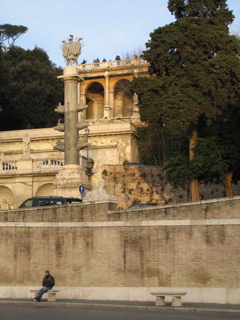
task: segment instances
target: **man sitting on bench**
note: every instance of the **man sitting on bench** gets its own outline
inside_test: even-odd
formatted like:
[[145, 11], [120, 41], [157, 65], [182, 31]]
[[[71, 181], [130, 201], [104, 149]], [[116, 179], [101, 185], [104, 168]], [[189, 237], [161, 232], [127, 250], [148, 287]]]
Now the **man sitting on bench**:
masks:
[[40, 302], [43, 294], [48, 291], [52, 289], [55, 284], [54, 277], [51, 275], [49, 270], [46, 270], [45, 273], [45, 277], [43, 279], [42, 283], [42, 287], [39, 291], [37, 296], [34, 299], [34, 301], [36, 301]]

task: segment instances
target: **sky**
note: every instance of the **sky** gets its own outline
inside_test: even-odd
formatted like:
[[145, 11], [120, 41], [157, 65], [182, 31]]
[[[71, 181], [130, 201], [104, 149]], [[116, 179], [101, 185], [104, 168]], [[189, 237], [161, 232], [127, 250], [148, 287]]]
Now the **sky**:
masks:
[[[73, 35], [75, 40], [78, 37], [83, 38], [82, 43], [82, 52], [78, 60], [80, 64], [85, 58], [88, 63], [92, 63], [94, 59], [99, 58], [100, 62], [104, 58], [107, 60], [115, 60], [116, 55], [120, 55], [123, 59], [126, 53], [134, 53], [144, 49], [146, 43], [150, 38], [149, 34], [157, 28], [173, 22], [174, 18], [168, 10], [167, 7], [168, 0], [123, 0], [119, 1], [105, 0], [43, 0], [39, 1], [31, 0], [0, 0], [0, 24], [5, 24], [22, 25], [27, 27], [28, 31], [17, 40], [15, 44], [23, 48], [32, 50], [36, 46], [45, 50], [49, 56], [50, 60], [58, 66], [65, 67], [66, 64], [62, 55], [61, 45], [63, 40], [68, 40], [69, 35]], [[227, 0], [228, 7], [231, 11], [232, 9], [236, 19], [230, 28], [231, 33], [240, 30], [240, 0]]]

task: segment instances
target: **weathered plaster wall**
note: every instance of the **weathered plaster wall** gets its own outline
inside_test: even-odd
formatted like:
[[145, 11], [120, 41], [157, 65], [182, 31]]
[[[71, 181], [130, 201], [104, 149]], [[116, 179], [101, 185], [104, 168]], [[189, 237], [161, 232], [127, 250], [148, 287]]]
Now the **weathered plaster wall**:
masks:
[[0, 212], [0, 297], [12, 297], [18, 294], [22, 297], [28, 296], [28, 288], [39, 286], [45, 269], [50, 269], [55, 277], [57, 287], [65, 287], [58, 295], [63, 298], [121, 299], [152, 300], [150, 292], [157, 288], [180, 288], [188, 291], [185, 301], [240, 303], [239, 289], [240, 285], [240, 250], [239, 246], [240, 234], [240, 196], [230, 199], [218, 199], [192, 203], [160, 206], [153, 208], [133, 210], [108, 211], [108, 203], [89, 205], [71, 205], [64, 207], [44, 208], [4, 211]]

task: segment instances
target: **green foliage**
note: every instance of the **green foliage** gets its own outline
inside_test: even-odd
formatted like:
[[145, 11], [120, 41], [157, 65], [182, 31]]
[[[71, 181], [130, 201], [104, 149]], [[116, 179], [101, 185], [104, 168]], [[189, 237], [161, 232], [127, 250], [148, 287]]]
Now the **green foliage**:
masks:
[[3, 112], [2, 107], [5, 101], [5, 96], [4, 91], [3, 89], [7, 81], [7, 71], [5, 65], [3, 63], [3, 52], [0, 50], [0, 82], [0, 104], [1, 110], [0, 112]]
[[168, 7], [171, 12], [176, 18], [175, 22], [155, 30], [150, 34], [151, 40], [146, 44], [147, 48], [142, 57], [151, 64], [149, 68], [150, 77], [140, 78], [134, 78], [130, 89], [138, 94], [141, 119], [157, 125], [162, 124], [174, 135], [178, 136], [184, 133], [190, 137], [193, 131], [197, 130], [200, 138], [212, 137], [208, 140], [198, 140], [200, 146], [194, 151], [199, 154], [190, 165], [184, 152], [179, 149], [179, 153], [174, 156], [169, 153], [170, 158], [166, 163], [167, 176], [175, 186], [187, 184], [193, 177], [199, 177], [204, 181], [209, 181], [214, 179], [223, 179], [224, 173], [233, 168], [237, 172], [236, 158], [240, 161], [239, 152], [234, 146], [233, 139], [223, 135], [218, 123], [230, 123], [234, 118], [238, 121], [235, 115], [239, 113], [240, 89], [240, 41], [233, 36], [229, 35], [228, 26], [233, 20], [234, 16], [228, 9], [225, 0], [169, 0]]
[[[227, 24], [232, 21], [232, 13], [226, 14], [226, 9], [222, 9], [224, 1], [209, 1], [208, 6], [204, 6], [206, 1], [191, 1], [191, 6], [186, 8], [187, 12], [182, 18], [171, 24], [157, 29], [151, 35], [151, 40], [146, 44], [148, 49], [143, 54], [143, 58], [150, 63], [149, 72], [154, 77], [141, 79], [137, 78], [133, 81], [132, 88], [139, 95], [141, 119], [150, 121], [162, 121], [175, 133], [181, 130], [188, 130], [190, 126], [196, 126], [200, 117], [204, 115], [208, 124], [221, 113], [222, 109], [230, 104], [234, 104], [239, 94], [240, 85], [239, 58], [240, 43], [235, 37], [228, 34]], [[214, 10], [198, 17], [192, 7], [196, 5], [198, 12], [201, 5], [204, 12], [210, 7]], [[179, 7], [179, 1], [170, 1], [169, 5]]]
[[164, 166], [164, 170], [166, 170], [166, 174], [167, 180], [171, 183], [174, 188], [176, 188], [180, 187], [184, 189], [185, 188], [190, 184], [191, 178], [191, 173], [190, 171], [188, 157], [176, 152], [165, 162]]
[[35, 128], [50, 127], [55, 125], [59, 116], [54, 111], [59, 102], [63, 102], [63, 84], [57, 79], [57, 75], [61, 74], [62, 70], [54, 65], [49, 59], [47, 53], [43, 50], [37, 47], [33, 50], [25, 50], [21, 48], [12, 46], [3, 56], [3, 65], [7, 73], [7, 77], [5, 85], [0, 90], [5, 98], [3, 105], [4, 113], [0, 116], [1, 130], [7, 130], [29, 128]]
[[237, 183], [240, 178], [240, 147], [239, 143], [240, 139], [240, 131], [239, 122], [240, 118], [236, 112], [234, 120], [234, 118], [229, 121], [220, 119], [212, 123], [212, 126], [204, 132], [205, 136], [197, 139], [197, 144], [194, 150], [194, 158], [189, 162], [186, 153], [175, 153], [169, 160], [165, 162], [165, 168], [167, 177], [174, 187], [184, 186], [184, 182], [189, 183], [191, 180], [196, 179], [206, 184], [209, 183], [218, 182], [223, 183], [229, 171], [233, 173], [233, 182]]
[[227, 163], [223, 161], [224, 150], [224, 146], [223, 146], [218, 138], [214, 136], [210, 136], [205, 138], [198, 138], [197, 142], [197, 146], [195, 149], [195, 154], [193, 160], [191, 160], [189, 169], [190, 169], [192, 177], [200, 181], [204, 181], [205, 183], [212, 182], [218, 180], [223, 181], [225, 178], [228, 171], [228, 167]]
[[171, 13], [175, 15], [175, 18], [178, 20], [188, 16], [196, 17], [201, 18], [210, 18], [208, 19], [216, 18], [216, 14], [218, 15], [222, 22], [226, 22], [229, 23], [233, 22], [233, 17], [232, 12], [227, 9], [226, 0], [168, 0], [168, 8]]
[[2, 25], [0, 25], [1, 33], [1, 45], [3, 50], [6, 51], [12, 46], [13, 46], [17, 38], [18, 38], [28, 30], [28, 28], [24, 26], [20, 25], [16, 25], [4, 24]]
[[138, 129], [139, 140], [138, 143], [140, 162], [145, 164], [150, 165], [162, 166], [165, 161], [177, 150], [179, 151], [188, 149], [188, 142], [185, 136], [180, 135], [177, 137], [173, 136], [169, 130], [164, 126], [160, 124], [149, 123], [149, 125], [145, 127], [139, 128]]
[[231, 119], [227, 120], [223, 118], [213, 122], [211, 127], [204, 134], [205, 136], [197, 139], [197, 145], [194, 150], [195, 155], [190, 164], [193, 176], [206, 183], [216, 181], [223, 182], [229, 172], [233, 172], [233, 182], [237, 182], [240, 178], [240, 147], [239, 143], [240, 139], [240, 129], [239, 125], [240, 119], [239, 110], [236, 110]]
[[142, 121], [146, 121], [152, 123], [161, 123], [161, 110], [159, 107], [162, 81], [158, 78], [140, 77], [133, 80], [130, 86], [130, 90], [137, 93], [140, 98], [139, 102], [140, 112], [140, 117]]
[[141, 202], [142, 201], [138, 199], [134, 199], [132, 202], [132, 205], [136, 204], [140, 204]]
[[108, 174], [108, 172], [105, 168], [102, 172], [102, 175], [107, 176]]

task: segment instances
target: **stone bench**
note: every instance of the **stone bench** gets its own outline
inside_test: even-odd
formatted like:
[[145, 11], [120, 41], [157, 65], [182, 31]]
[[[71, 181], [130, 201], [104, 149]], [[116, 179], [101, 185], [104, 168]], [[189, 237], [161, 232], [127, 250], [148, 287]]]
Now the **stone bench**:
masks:
[[151, 294], [155, 296], [156, 296], [156, 306], [162, 306], [166, 305], [165, 298], [167, 296], [173, 297], [172, 298], [172, 306], [182, 306], [181, 298], [182, 296], [187, 294], [187, 292], [152, 292]]
[[[48, 295], [48, 300], [49, 302], [53, 302], [56, 301], [56, 293], [60, 291], [61, 290], [50, 290], [46, 292]], [[34, 299], [38, 294], [39, 290], [38, 290], [30, 289], [32, 290], [28, 290], [33, 293], [34, 293]]]

